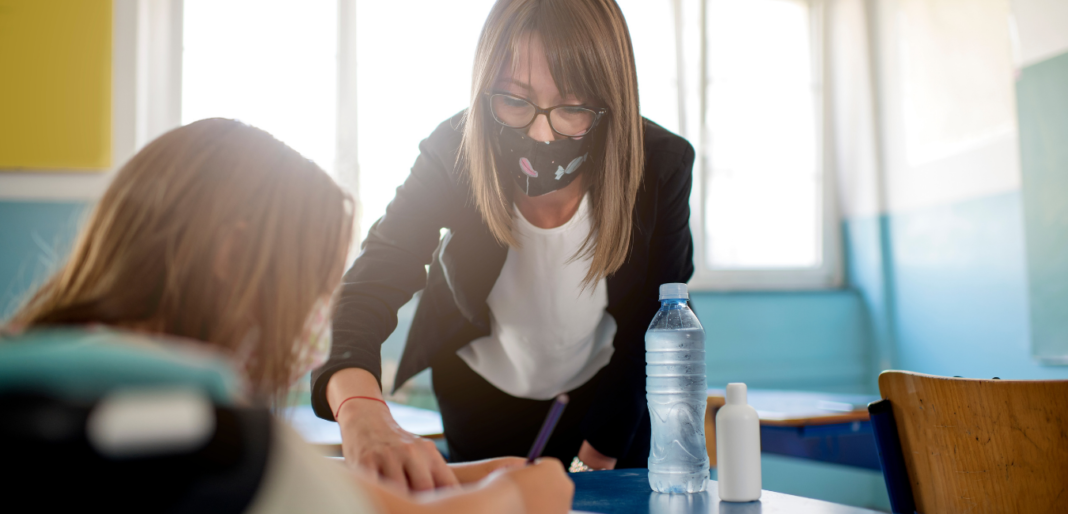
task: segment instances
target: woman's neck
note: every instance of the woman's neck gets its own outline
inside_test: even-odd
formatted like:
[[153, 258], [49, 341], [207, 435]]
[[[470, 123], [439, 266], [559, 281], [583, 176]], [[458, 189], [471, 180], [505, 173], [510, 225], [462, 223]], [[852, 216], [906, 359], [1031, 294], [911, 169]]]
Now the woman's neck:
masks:
[[534, 197], [530, 197], [520, 191], [515, 191], [514, 198], [515, 205], [526, 220], [536, 227], [544, 229], [556, 228], [568, 222], [576, 213], [586, 192], [583, 176], [579, 175], [572, 183], [557, 191]]

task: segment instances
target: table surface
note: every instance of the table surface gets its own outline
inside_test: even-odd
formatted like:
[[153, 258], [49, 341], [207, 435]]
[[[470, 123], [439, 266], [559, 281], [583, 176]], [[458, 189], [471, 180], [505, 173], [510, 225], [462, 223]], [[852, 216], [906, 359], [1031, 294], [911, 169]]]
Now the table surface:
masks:
[[[806, 426], [824, 424], [844, 423], [868, 420], [867, 404], [879, 399], [878, 395], [865, 395], [822, 393], [795, 391], [753, 389], [748, 391], [748, 403], [756, 409], [762, 425], [769, 426]], [[709, 389], [708, 394], [711, 404], [722, 405], [724, 393], [723, 389]]]
[[[326, 446], [340, 446], [341, 440], [339, 425], [335, 422], [324, 420], [316, 416], [310, 405], [285, 408], [281, 417], [290, 423], [309, 443]], [[444, 431], [440, 414], [434, 411], [387, 402], [393, 417], [403, 429], [414, 434], [430, 438], [441, 438]]]
[[573, 507], [575, 511], [609, 514], [763, 514], [874, 514], [876, 511], [763, 490], [760, 501], [745, 503], [720, 502], [716, 481], [709, 481], [708, 489], [702, 493], [687, 495], [676, 495], [655, 493], [650, 490], [646, 470], [614, 470], [570, 474], [576, 486]]
[[[834, 394], [772, 390], [749, 390], [748, 401], [757, 411], [763, 426], [801, 426], [865, 421], [869, 418], [866, 409], [867, 403], [877, 400], [878, 396]], [[341, 445], [340, 431], [336, 423], [320, 419], [314, 413], [310, 405], [287, 408], [284, 416], [307, 441], [321, 445]], [[440, 414], [434, 411], [387, 402], [394, 417], [400, 426], [410, 432], [429, 438], [442, 438], [443, 430]], [[723, 390], [709, 389], [710, 402], [722, 401]]]

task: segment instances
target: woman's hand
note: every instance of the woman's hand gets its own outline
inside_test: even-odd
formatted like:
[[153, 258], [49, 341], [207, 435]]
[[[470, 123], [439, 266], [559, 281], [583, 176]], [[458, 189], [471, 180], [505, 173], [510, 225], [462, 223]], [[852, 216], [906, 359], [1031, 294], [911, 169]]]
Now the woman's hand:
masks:
[[504, 457], [471, 462], [454, 464], [449, 464], [449, 467], [461, 484], [468, 484], [480, 481], [499, 469], [522, 467], [526, 465], [526, 459], [519, 457]]
[[617, 458], [612, 458], [602, 454], [592, 447], [588, 441], [584, 441], [581, 446], [577, 457], [587, 466], [593, 470], [613, 470], [617, 462]]
[[[458, 485], [459, 481], [431, 440], [419, 437], [404, 430], [397, 424], [384, 404], [376, 401], [358, 399], [344, 403], [336, 414], [342, 432], [342, 452], [348, 465], [365, 469], [383, 478], [386, 482], [403, 491], [411, 490], [422, 491]], [[371, 374], [365, 370], [352, 368], [337, 372], [329, 381], [327, 394], [333, 409], [346, 398], [352, 396], [364, 396], [381, 397], [377, 382]]]

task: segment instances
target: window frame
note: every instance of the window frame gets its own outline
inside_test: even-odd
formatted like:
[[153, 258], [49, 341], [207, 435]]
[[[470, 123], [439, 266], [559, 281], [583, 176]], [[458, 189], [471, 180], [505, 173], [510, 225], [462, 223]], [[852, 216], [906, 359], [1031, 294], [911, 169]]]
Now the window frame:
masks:
[[[841, 233], [836, 192], [832, 130], [832, 114], [828, 91], [829, 78], [826, 12], [827, 0], [788, 0], [808, 5], [809, 9], [813, 75], [818, 78], [816, 103], [817, 115], [817, 167], [821, 175], [821, 265], [813, 268], [741, 269], [711, 269], [706, 265], [705, 244], [706, 185], [711, 168], [707, 142], [710, 138], [707, 116], [709, 77], [707, 55], [707, 0], [700, 0], [700, 25], [701, 37], [699, 82], [695, 84], [699, 100], [699, 136], [693, 142], [697, 153], [691, 195], [691, 228], [694, 244], [694, 274], [689, 283], [690, 289], [700, 291], [782, 291], [835, 289], [842, 287]], [[682, 94], [680, 81], [680, 110], [685, 109], [686, 96]]]

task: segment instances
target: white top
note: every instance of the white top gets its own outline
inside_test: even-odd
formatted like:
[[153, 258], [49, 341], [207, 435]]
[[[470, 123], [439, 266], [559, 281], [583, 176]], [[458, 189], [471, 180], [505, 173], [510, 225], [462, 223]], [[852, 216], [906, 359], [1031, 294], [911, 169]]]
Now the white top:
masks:
[[592, 287], [582, 291], [582, 281], [589, 269], [590, 259], [572, 260], [590, 230], [589, 199], [587, 194], [573, 218], [558, 228], [544, 229], [534, 226], [516, 209], [514, 233], [522, 248], [510, 248], [501, 272], [487, 299], [491, 314], [491, 333], [468, 344], [457, 353], [473, 370], [499, 389], [513, 396], [544, 401], [581, 386], [607, 364], [613, 352], [612, 342], [617, 328], [615, 321], [605, 310], [608, 304], [606, 280], [602, 278]]

